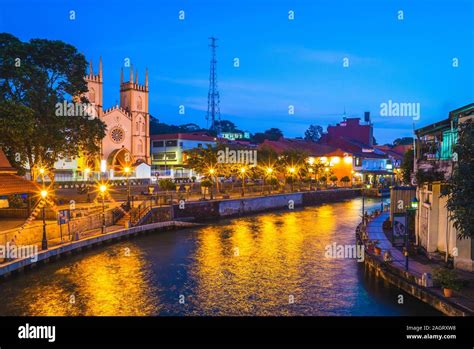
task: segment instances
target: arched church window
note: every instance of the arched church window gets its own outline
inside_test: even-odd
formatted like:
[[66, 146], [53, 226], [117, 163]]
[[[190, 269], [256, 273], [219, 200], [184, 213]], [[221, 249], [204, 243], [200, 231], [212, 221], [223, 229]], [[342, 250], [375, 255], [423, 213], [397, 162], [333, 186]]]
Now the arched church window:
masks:
[[94, 88], [90, 88], [89, 93], [89, 102], [91, 103], [95, 103], [95, 92]]
[[146, 123], [142, 122], [142, 132], [145, 132], [145, 124]]
[[143, 142], [144, 141], [140, 140], [138, 142], [138, 147], [137, 151], [140, 155], [143, 151]]
[[142, 99], [139, 95], [137, 101], [137, 108], [138, 110], [142, 110]]
[[136, 131], [139, 132], [139, 124], [140, 123], [136, 122]]

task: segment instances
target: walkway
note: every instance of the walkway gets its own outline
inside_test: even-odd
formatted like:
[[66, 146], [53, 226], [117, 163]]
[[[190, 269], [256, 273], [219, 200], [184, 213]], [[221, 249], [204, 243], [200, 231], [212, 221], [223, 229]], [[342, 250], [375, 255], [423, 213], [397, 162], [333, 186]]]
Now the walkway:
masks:
[[[440, 267], [441, 265], [422, 256], [409, 257], [409, 265], [408, 272], [405, 271], [405, 257], [401, 251], [394, 247], [383, 231], [382, 224], [389, 216], [389, 212], [385, 212], [369, 221], [366, 232], [369, 240], [379, 240], [378, 246], [383, 250], [380, 256], [373, 256], [383, 262], [383, 255], [388, 249], [394, 261], [390, 264], [401, 271], [408, 276], [407, 279], [415, 277], [420, 286], [423, 273], [433, 273], [433, 270]], [[474, 314], [474, 273], [471, 273], [457, 270], [459, 277], [469, 281], [469, 286], [463, 288], [458, 292], [454, 292], [453, 297], [448, 299], [444, 297], [442, 289], [433, 287], [429, 290], [445, 301], [448, 301], [467, 309]]]

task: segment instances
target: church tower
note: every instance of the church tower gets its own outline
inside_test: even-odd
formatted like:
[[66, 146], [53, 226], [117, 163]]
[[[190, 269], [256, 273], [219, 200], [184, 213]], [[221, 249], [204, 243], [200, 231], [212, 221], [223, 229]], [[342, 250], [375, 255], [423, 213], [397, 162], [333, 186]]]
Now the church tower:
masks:
[[92, 60], [90, 60], [89, 67], [89, 74], [85, 77], [88, 87], [88, 92], [85, 94], [91, 104], [95, 105], [96, 115], [100, 118], [103, 114], [103, 78], [102, 59], [100, 56], [99, 67], [99, 71], [97, 76], [94, 73]]
[[123, 67], [121, 72], [120, 91], [120, 107], [131, 115], [131, 133], [132, 137], [130, 150], [134, 156], [135, 161], [140, 160], [151, 165], [150, 152], [149, 123], [148, 94], [148, 70], [146, 70], [145, 79], [145, 84], [139, 84], [138, 71], [136, 71], [135, 80], [133, 74], [133, 65], [130, 69], [130, 75], [128, 83], [124, 81]]

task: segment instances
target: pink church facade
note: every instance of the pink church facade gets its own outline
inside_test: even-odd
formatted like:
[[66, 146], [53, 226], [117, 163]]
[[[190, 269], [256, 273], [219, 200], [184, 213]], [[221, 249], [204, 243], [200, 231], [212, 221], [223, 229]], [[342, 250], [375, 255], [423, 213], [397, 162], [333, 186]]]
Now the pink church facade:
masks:
[[148, 80], [148, 70], [146, 71], [144, 85], [139, 82], [138, 70], [134, 75], [132, 66], [130, 69], [128, 81], [124, 81], [124, 73], [122, 68], [120, 84], [120, 104], [104, 110], [103, 103], [103, 72], [102, 59], [100, 59], [98, 74], [94, 73], [92, 61], [90, 63], [89, 73], [85, 78], [89, 91], [85, 94], [91, 104], [96, 109], [94, 114], [106, 124], [106, 134], [100, 145], [100, 154], [82, 155], [75, 159], [61, 159], [55, 165], [56, 179], [61, 180], [89, 179], [91, 176], [96, 177], [100, 175], [112, 179], [124, 177], [123, 168], [128, 167], [133, 169], [132, 176], [138, 178], [150, 178], [151, 170], [149, 123], [150, 116], [148, 106], [149, 91]]

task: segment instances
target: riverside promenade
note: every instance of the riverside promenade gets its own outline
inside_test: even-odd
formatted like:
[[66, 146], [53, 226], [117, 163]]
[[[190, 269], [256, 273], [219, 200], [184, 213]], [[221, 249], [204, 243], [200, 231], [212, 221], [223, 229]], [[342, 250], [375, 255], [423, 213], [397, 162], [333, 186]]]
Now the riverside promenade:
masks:
[[[382, 227], [383, 223], [389, 216], [389, 212], [383, 212], [369, 221], [366, 228], [366, 236], [369, 241], [378, 240], [378, 245], [382, 250], [381, 255], [376, 255], [372, 252], [367, 252], [367, 247], [365, 261], [366, 265], [380, 277], [419, 299], [429, 304], [447, 315], [454, 316], [474, 316], [474, 273], [461, 271], [457, 271], [460, 278], [468, 282], [468, 286], [462, 288], [459, 292], [455, 292], [451, 298], [446, 298], [443, 294], [442, 289], [438, 287], [426, 287], [422, 285], [422, 277], [424, 273], [428, 273], [433, 274], [433, 270], [443, 265], [438, 262], [432, 261], [423, 256], [409, 256], [408, 271], [405, 270], [406, 259], [401, 250], [393, 246], [391, 242], [385, 234]], [[392, 262], [384, 262], [383, 256], [386, 251], [390, 252], [392, 258]]]

